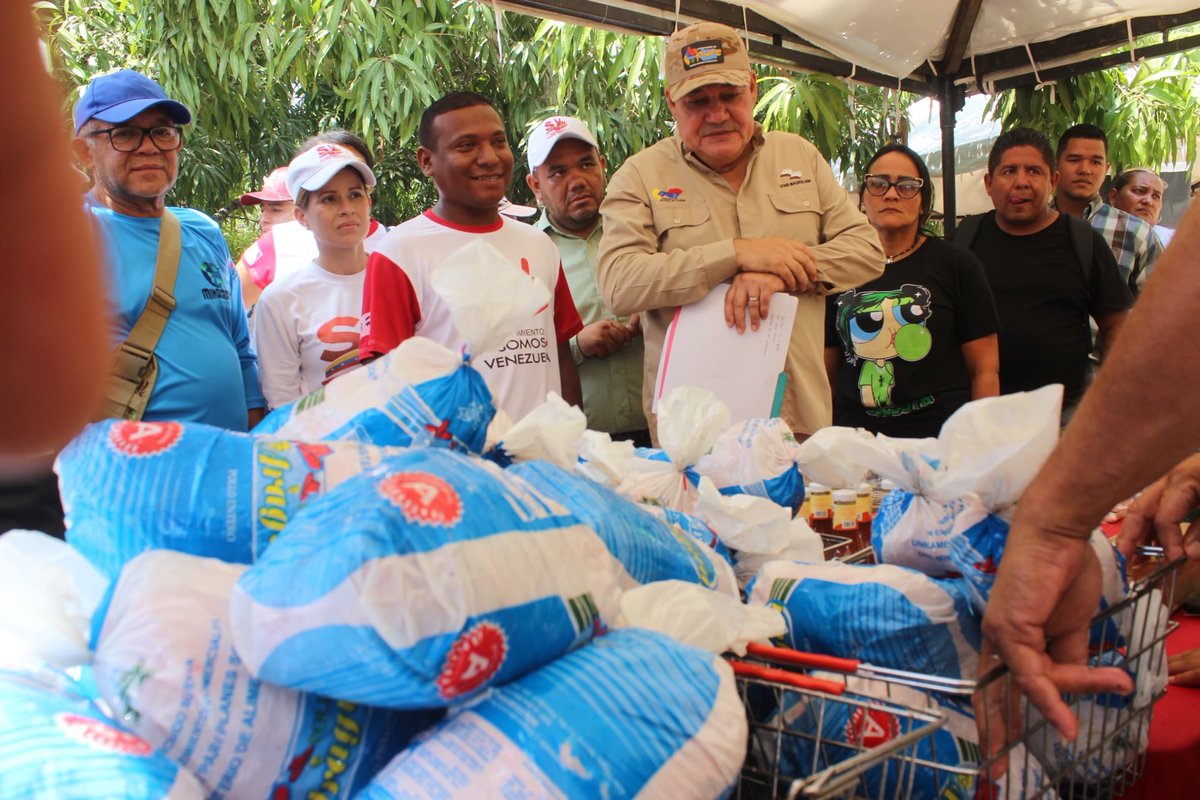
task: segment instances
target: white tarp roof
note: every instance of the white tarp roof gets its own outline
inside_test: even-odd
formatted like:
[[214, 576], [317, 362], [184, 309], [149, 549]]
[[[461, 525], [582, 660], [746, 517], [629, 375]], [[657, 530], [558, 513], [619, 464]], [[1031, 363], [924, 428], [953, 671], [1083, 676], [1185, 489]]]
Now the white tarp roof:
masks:
[[[810, 42], [851, 63], [889, 75], [904, 77], [926, 61], [938, 62], [943, 55], [958, 0], [746, 0], [741, 5], [801, 34]], [[988, 53], [1022, 45], [1051, 40], [1067, 34], [1143, 16], [1156, 16], [1192, 10], [1197, 0], [983, 0], [970, 40], [966, 55]]]

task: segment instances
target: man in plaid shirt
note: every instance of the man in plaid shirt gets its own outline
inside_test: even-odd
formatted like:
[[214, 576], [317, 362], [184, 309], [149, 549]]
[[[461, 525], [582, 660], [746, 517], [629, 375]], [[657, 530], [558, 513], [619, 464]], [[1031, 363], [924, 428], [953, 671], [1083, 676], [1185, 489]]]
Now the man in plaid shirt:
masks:
[[1153, 227], [1140, 218], [1105, 203], [1099, 194], [1109, 168], [1107, 160], [1107, 136], [1099, 127], [1088, 124], [1078, 124], [1067, 129], [1059, 140], [1057, 150], [1058, 183], [1053, 205], [1059, 211], [1081, 217], [1089, 222], [1111, 247], [1121, 272], [1135, 296], [1148, 276], [1162, 248]]

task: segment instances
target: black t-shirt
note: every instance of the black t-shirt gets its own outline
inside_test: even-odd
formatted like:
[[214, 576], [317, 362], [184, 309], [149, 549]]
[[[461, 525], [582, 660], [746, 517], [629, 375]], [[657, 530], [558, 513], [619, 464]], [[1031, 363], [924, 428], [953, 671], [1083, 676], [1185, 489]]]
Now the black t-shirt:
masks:
[[1092, 342], [1088, 319], [1127, 309], [1133, 300], [1107, 243], [1093, 231], [1093, 265], [1085, 271], [1071, 242], [1067, 217], [1062, 214], [1044, 230], [1028, 235], [1011, 235], [1000, 230], [991, 213], [981, 223], [971, 249], [983, 263], [995, 300], [1001, 327], [999, 336], [1001, 393], [1033, 390], [1055, 382], [1064, 384], [1064, 406], [1076, 403], [1082, 393]]
[[946, 418], [970, 398], [970, 379], [961, 348], [962, 344], [998, 332], [997, 314], [982, 266], [970, 252], [952, 243], [930, 238], [911, 256], [887, 266], [883, 275], [854, 290], [830, 297], [827, 302], [826, 347], [838, 347], [842, 354], [835, 384], [833, 424], [856, 427], [896, 437], [936, 436]]

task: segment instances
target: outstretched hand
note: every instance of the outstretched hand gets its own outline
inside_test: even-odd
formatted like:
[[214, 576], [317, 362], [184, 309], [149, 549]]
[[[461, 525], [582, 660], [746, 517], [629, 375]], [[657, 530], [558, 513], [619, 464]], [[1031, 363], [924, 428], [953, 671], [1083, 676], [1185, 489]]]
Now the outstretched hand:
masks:
[[1179, 526], [1200, 503], [1200, 453], [1182, 461], [1163, 477], [1143, 491], [1128, 508], [1118, 541], [1118, 547], [1128, 560], [1133, 556], [1137, 547], [1156, 539], [1165, 549], [1167, 558], [1173, 560], [1185, 555], [1192, 559], [1200, 559], [1200, 524], [1193, 522], [1183, 534]]
[[[984, 655], [998, 654], [1009, 667], [1015, 686], [1067, 740], [1075, 740], [1079, 723], [1060, 695], [1064, 693], [1129, 693], [1134, 689], [1127, 673], [1117, 668], [1091, 668], [1087, 667], [1089, 623], [1098, 608], [1102, 580], [1100, 564], [1086, 538], [1043, 529], [1025, 521], [1038, 511], [1022, 506], [1013, 523], [983, 622], [985, 641]], [[984, 744], [989, 753], [996, 753], [1006, 744], [995, 735], [999, 727], [993, 724], [992, 737]], [[1004, 718], [1013, 708], [992, 708]], [[1009, 717], [1009, 732], [1016, 721]]]

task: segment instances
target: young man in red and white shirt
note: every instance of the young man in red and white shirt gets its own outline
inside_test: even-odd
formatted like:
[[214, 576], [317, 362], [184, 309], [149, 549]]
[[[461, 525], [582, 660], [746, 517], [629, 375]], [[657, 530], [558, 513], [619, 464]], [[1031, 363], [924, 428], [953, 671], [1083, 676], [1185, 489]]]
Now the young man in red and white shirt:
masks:
[[501, 216], [498, 209], [512, 178], [514, 160], [499, 113], [486, 98], [467, 91], [444, 96], [424, 111], [419, 128], [418, 164], [436, 185], [440, 199], [432, 209], [392, 229], [369, 258], [364, 289], [360, 354], [364, 359], [386, 353], [411, 336], [420, 335], [457, 350], [465, 344], [447, 308], [430, 284], [430, 274], [448, 257], [477, 236], [511, 258], [512, 263], [552, 288], [552, 302], [540, 310], [497, 351], [473, 354], [472, 365], [484, 376], [497, 405], [516, 421], [543, 402], [551, 390], [576, 406], [582, 405], [579, 380], [568, 342], [583, 327], [569, 290], [555, 245], [546, 235], [529, 225]]

